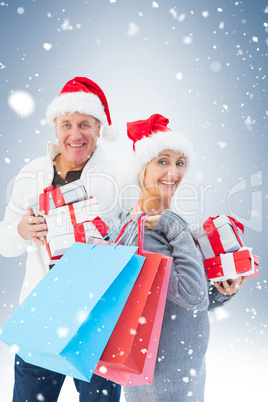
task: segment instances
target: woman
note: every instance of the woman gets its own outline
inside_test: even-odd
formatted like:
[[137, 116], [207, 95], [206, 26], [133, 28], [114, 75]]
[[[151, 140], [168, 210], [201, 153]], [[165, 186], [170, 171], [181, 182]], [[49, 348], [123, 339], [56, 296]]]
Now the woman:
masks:
[[[132, 217], [141, 209], [148, 215], [157, 214], [161, 216], [148, 218], [152, 221], [152, 229], [145, 228], [144, 249], [153, 252], [160, 253], [173, 257], [173, 262], [155, 370], [154, 377], [152, 385], [125, 387], [125, 397], [127, 402], [160, 401], [184, 402], [189, 401], [200, 402], [204, 401], [205, 369], [205, 358], [209, 337], [209, 329], [208, 310], [211, 302], [220, 305], [229, 299], [238, 289], [243, 281], [239, 278], [231, 284], [227, 282], [216, 284], [210, 292], [208, 290], [209, 284], [204, 270], [203, 261], [187, 223], [183, 218], [170, 210], [172, 197], [193, 160], [193, 151], [189, 141], [180, 134], [176, 134], [167, 128], [168, 120], [163, 116], [154, 114], [147, 120], [128, 123], [128, 136], [133, 142], [135, 170], [140, 188], [140, 198]], [[132, 237], [130, 245], [137, 244], [137, 230]]]

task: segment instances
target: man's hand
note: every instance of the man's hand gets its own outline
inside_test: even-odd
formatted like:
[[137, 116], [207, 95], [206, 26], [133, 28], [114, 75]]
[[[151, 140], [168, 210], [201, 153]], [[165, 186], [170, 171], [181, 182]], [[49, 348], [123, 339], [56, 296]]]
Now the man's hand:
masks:
[[214, 285], [219, 292], [220, 293], [225, 296], [230, 296], [236, 293], [240, 287], [244, 284], [247, 278], [245, 277], [239, 277], [230, 283], [228, 281], [218, 282], [214, 282]]
[[30, 205], [27, 209], [25, 214], [22, 219], [17, 226], [18, 232], [23, 239], [27, 240], [31, 239], [33, 241], [37, 244], [43, 245], [44, 241], [40, 240], [39, 237], [48, 235], [47, 234], [47, 226], [43, 217], [36, 217]]
[[[145, 227], [147, 227], [149, 229], [153, 229], [158, 220], [161, 215], [158, 215], [156, 210], [152, 209], [150, 212], [150, 215], [147, 215], [147, 217], [145, 221]], [[139, 215], [142, 211], [141, 207], [139, 203], [136, 203], [130, 213], [132, 220], [134, 220], [135, 219], [137, 215]]]

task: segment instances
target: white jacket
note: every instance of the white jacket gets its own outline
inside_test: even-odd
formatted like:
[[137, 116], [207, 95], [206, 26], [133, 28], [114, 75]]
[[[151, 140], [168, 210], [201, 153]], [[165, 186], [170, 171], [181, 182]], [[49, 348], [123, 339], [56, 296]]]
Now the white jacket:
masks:
[[[20, 296], [20, 302], [22, 302], [49, 270], [47, 262], [45, 246], [38, 245], [30, 240], [23, 239], [18, 233], [17, 226], [24, 215], [30, 199], [35, 197], [42, 193], [44, 189], [52, 183], [54, 175], [53, 164], [53, 160], [60, 151], [58, 145], [50, 142], [48, 145], [48, 156], [35, 159], [23, 167], [19, 173], [14, 184], [10, 201], [6, 209], [4, 219], [0, 224], [0, 254], [6, 257], [13, 257], [21, 255], [26, 251], [28, 252], [25, 276]], [[110, 231], [117, 227], [131, 206], [126, 203], [132, 200], [127, 200], [128, 188], [126, 180], [123, 172], [124, 170], [109, 160], [99, 144], [96, 149], [82, 171], [81, 178], [89, 195], [96, 197], [98, 202], [101, 216], [108, 226]], [[123, 199], [125, 203], [123, 207], [122, 203]]]

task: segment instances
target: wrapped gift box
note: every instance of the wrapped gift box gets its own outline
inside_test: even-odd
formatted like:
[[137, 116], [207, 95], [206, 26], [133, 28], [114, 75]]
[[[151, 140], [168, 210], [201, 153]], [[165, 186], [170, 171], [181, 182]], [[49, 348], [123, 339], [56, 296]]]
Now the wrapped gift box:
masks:
[[206, 259], [214, 257], [220, 254], [234, 252], [240, 249], [244, 245], [238, 233], [237, 228], [238, 226], [243, 231], [243, 226], [238, 222], [231, 218], [223, 215], [215, 218], [210, 218], [199, 228], [194, 231], [194, 234], [198, 242], [204, 257]]
[[231, 253], [221, 255], [213, 258], [205, 259], [204, 263], [207, 274], [208, 279], [214, 281], [222, 281], [231, 279], [235, 279], [239, 276], [255, 277], [259, 275], [258, 266], [258, 260], [256, 256], [252, 254], [250, 248], [243, 247], [238, 251]]
[[[48, 253], [50, 260], [54, 259], [53, 258], [62, 256], [68, 249], [77, 239], [75, 235], [74, 227], [73, 226], [67, 234], [65, 231], [65, 229], [60, 227], [55, 229], [47, 234], [45, 242]], [[92, 237], [93, 239], [99, 239], [103, 237], [104, 232], [100, 233], [94, 224], [94, 222], [85, 222], [81, 224], [80, 228], [84, 227], [82, 231], [81, 228], [78, 234], [80, 242], [88, 243], [93, 241]], [[104, 222], [100, 220], [105, 226]]]
[[29, 202], [36, 216], [40, 214], [45, 214], [46, 215], [52, 210], [56, 208], [76, 202], [80, 201], [85, 200], [89, 198], [87, 192], [81, 179], [79, 179], [55, 189], [52, 185], [43, 190], [45, 191], [37, 197], [30, 199]]
[[48, 230], [52, 235], [55, 228], [57, 231], [60, 227], [65, 234], [71, 233], [73, 225], [87, 221], [92, 220], [100, 215], [98, 204], [96, 198], [92, 198], [64, 206], [51, 210], [49, 214], [45, 217]]

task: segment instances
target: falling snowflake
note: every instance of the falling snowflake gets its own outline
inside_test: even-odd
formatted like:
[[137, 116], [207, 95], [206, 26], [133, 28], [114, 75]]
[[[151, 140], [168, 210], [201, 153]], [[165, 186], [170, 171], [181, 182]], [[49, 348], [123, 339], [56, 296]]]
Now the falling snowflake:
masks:
[[140, 325], [141, 324], [145, 324], [147, 321], [145, 317], [140, 317], [139, 320]]
[[67, 19], [66, 18], [61, 26], [62, 30], [72, 30], [73, 28], [70, 24], [69, 20]]
[[209, 12], [207, 11], [203, 11], [202, 14], [203, 17], [206, 18], [209, 16]]
[[227, 146], [227, 143], [223, 142], [218, 142], [217, 145], [219, 145], [220, 148], [223, 149]]
[[57, 330], [57, 334], [59, 338], [65, 338], [67, 337], [69, 333], [69, 329], [64, 327], [59, 327]]
[[183, 42], [185, 45], [189, 45], [192, 44], [193, 40], [194, 39], [190, 36], [186, 36], [183, 38]]
[[13, 109], [20, 117], [28, 117], [34, 112], [35, 106], [35, 101], [34, 99], [28, 92], [19, 90], [21, 91], [15, 91], [11, 93], [8, 99], [8, 104], [12, 110]]
[[107, 371], [107, 367], [106, 366], [103, 366], [99, 367], [99, 372], [103, 374], [105, 374]]
[[19, 352], [20, 348], [17, 344], [12, 344], [10, 348], [13, 353], [17, 354]]
[[127, 34], [129, 36], [134, 36], [139, 32], [139, 28], [136, 23], [132, 22], [130, 23], [129, 24]]
[[40, 402], [45, 401], [45, 398], [43, 394], [40, 393], [36, 395], [37, 402], [38, 401], [42, 401]]
[[48, 43], [44, 43], [43, 46], [43, 48], [47, 51], [48, 51], [52, 48], [52, 44]]
[[179, 15], [177, 19], [178, 19], [179, 22], [183, 22], [185, 20], [186, 16], [186, 15], [187, 14], [183, 13]]

